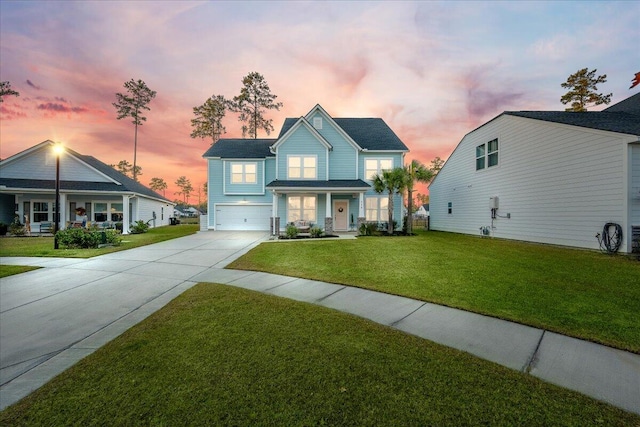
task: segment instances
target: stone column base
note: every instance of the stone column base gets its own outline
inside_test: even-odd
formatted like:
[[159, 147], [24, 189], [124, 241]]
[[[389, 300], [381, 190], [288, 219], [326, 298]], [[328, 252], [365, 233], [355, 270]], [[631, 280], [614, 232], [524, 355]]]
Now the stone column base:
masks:
[[366, 218], [364, 217], [358, 217], [357, 220], [357, 231], [359, 232], [362, 224], [366, 223]]
[[278, 217], [270, 217], [270, 235], [273, 236], [277, 236], [279, 235], [280, 227], [280, 218]]
[[325, 220], [325, 225], [324, 230], [325, 234], [329, 234], [333, 233], [333, 218], [331, 217], [326, 217]]

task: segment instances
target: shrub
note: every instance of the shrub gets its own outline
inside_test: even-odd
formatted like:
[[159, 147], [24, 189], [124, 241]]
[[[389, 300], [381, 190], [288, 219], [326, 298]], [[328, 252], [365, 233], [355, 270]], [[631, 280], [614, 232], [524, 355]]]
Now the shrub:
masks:
[[365, 236], [370, 236], [374, 234], [378, 229], [378, 224], [376, 223], [362, 223], [359, 229], [359, 234]]
[[294, 225], [289, 223], [286, 227], [285, 232], [285, 237], [291, 239], [296, 238], [299, 232], [298, 228]]
[[324, 232], [321, 228], [317, 227], [312, 227], [309, 232], [311, 237], [313, 238], [317, 238], [321, 237], [324, 233]]
[[66, 228], [68, 229], [61, 230], [56, 233], [56, 237], [60, 245], [66, 248], [79, 248], [84, 249], [93, 248], [97, 248], [101, 241], [101, 236], [99, 231], [90, 231], [83, 228]]
[[26, 234], [26, 230], [24, 225], [19, 221], [17, 215], [16, 218], [9, 226], [9, 231], [12, 235], [17, 236], [23, 236]]
[[150, 226], [143, 221], [142, 220], [138, 220], [131, 226], [130, 231], [131, 234], [141, 234], [147, 232]]
[[76, 227], [58, 231], [56, 235], [59, 244], [66, 248], [77, 248], [81, 249], [98, 248], [100, 244], [111, 244], [116, 245], [120, 244], [122, 239], [119, 233], [115, 230], [111, 229], [102, 231], [94, 229], [74, 228]]
[[0, 235], [6, 235], [8, 230], [8, 225], [2, 222], [0, 222]]

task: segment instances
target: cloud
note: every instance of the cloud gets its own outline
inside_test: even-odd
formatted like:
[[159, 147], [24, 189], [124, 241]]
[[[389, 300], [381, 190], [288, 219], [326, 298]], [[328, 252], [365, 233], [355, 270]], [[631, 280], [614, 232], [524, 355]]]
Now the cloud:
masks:
[[0, 114], [3, 120], [10, 120], [27, 117], [27, 115], [19, 104], [5, 105], [7, 103], [5, 102], [0, 105]]
[[55, 112], [68, 113], [84, 113], [90, 111], [85, 107], [69, 107], [65, 105], [57, 103], [48, 102], [48, 103], [38, 105], [36, 109]]
[[31, 80], [27, 79], [26, 81], [27, 85], [37, 90], [41, 90], [41, 87], [34, 84]]

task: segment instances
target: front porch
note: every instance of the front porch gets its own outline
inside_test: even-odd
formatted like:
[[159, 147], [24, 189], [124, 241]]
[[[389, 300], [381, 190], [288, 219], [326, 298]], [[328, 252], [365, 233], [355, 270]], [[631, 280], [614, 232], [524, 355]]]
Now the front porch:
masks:
[[305, 181], [280, 181], [276, 180], [266, 186], [272, 193], [272, 215], [270, 219], [270, 235], [277, 236], [289, 224], [303, 223], [306, 228], [318, 227], [324, 230], [325, 234], [356, 232], [365, 220], [365, 212], [364, 195], [371, 187], [361, 180]]

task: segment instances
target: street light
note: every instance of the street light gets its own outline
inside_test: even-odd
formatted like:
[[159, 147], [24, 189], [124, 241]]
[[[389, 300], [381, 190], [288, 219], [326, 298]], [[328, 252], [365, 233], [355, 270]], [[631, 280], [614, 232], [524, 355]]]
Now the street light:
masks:
[[56, 170], [55, 193], [54, 235], [54, 249], [59, 249], [59, 245], [57, 235], [58, 230], [59, 232], [60, 214], [60, 205], [59, 207], [60, 199], [60, 157], [65, 150], [63, 145], [58, 143], [53, 145], [53, 151], [56, 157]]

